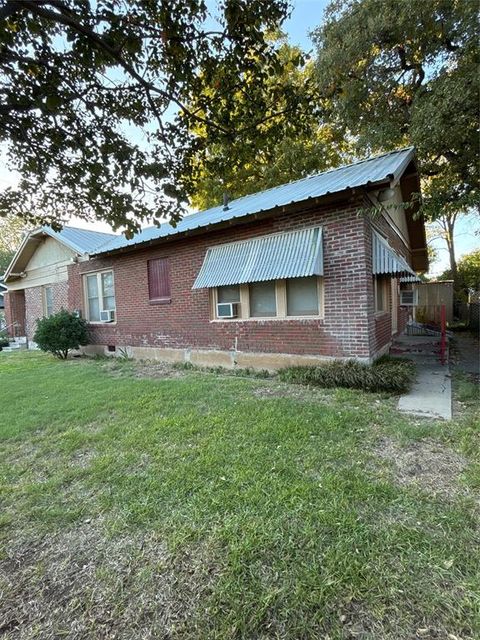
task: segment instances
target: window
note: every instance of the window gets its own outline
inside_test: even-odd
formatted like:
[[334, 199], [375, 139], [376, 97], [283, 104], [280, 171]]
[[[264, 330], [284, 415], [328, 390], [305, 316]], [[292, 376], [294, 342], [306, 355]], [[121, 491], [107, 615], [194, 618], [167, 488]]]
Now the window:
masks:
[[229, 285], [227, 286], [222, 286], [217, 288], [217, 299], [218, 303], [240, 303], [240, 289], [239, 285]]
[[253, 317], [269, 317], [276, 316], [277, 312], [276, 305], [276, 300], [275, 281], [268, 281], [255, 283], [249, 285], [249, 294], [250, 316]]
[[150, 302], [155, 303], [170, 302], [171, 298], [170, 285], [170, 274], [168, 258], [163, 258], [159, 259], [153, 259], [148, 261], [148, 276], [149, 298]]
[[374, 277], [374, 290], [375, 312], [377, 313], [382, 312], [386, 310], [385, 280], [384, 278]]
[[90, 322], [101, 322], [100, 312], [110, 310], [114, 312], [116, 307], [114, 285], [113, 271], [108, 271], [91, 274], [85, 276], [86, 286], [87, 317]]
[[[224, 320], [226, 316], [219, 316], [217, 304], [226, 303], [236, 303], [235, 316], [236, 320], [259, 320], [263, 318], [270, 318], [278, 320], [301, 316], [308, 317], [322, 317], [323, 309], [323, 279], [316, 276], [287, 279], [275, 280], [245, 284], [217, 287], [212, 296], [213, 319]], [[233, 316], [228, 316], [230, 322]]]
[[44, 287], [44, 314], [47, 318], [53, 314], [53, 290], [51, 286]]
[[315, 315], [319, 315], [318, 279], [314, 276], [310, 277], [294, 278], [286, 280], [287, 306], [287, 315], [292, 316]]

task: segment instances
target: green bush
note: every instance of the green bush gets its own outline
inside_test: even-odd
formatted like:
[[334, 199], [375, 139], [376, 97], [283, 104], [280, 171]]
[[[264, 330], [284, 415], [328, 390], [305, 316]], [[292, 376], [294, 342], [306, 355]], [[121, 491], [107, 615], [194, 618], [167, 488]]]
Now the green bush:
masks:
[[5, 331], [0, 331], [0, 349], [1, 351], [4, 347], [8, 347], [9, 345], [9, 340], [8, 336]]
[[53, 315], [37, 320], [37, 328], [33, 339], [41, 350], [52, 353], [61, 359], [66, 359], [70, 350], [77, 349], [82, 345], [86, 345], [89, 340], [88, 330], [86, 321], [76, 315], [65, 310], [63, 310]]
[[385, 359], [377, 364], [367, 365], [353, 360], [349, 361], [333, 361], [320, 366], [303, 366], [289, 367], [279, 371], [279, 378], [285, 382], [326, 387], [339, 387], [360, 389], [375, 392], [385, 392], [402, 393], [408, 390], [412, 382], [415, 370], [413, 363], [404, 361], [396, 361], [392, 359]]

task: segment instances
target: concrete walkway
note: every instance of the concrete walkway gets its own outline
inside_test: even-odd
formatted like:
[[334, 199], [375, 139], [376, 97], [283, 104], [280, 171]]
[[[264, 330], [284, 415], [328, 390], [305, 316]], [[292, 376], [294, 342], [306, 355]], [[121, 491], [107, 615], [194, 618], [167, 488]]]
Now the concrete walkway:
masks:
[[400, 397], [397, 408], [401, 411], [424, 417], [437, 418], [448, 420], [452, 420], [452, 404], [451, 381], [449, 367], [438, 364], [417, 362], [417, 377], [416, 381], [409, 392]]
[[416, 380], [409, 392], [400, 397], [398, 404], [398, 410], [422, 417], [452, 420], [452, 396], [450, 370], [448, 364], [444, 365], [440, 364], [440, 346], [438, 337], [420, 336], [410, 336], [404, 335], [397, 338], [392, 349], [393, 354], [404, 356], [415, 362], [417, 370]]

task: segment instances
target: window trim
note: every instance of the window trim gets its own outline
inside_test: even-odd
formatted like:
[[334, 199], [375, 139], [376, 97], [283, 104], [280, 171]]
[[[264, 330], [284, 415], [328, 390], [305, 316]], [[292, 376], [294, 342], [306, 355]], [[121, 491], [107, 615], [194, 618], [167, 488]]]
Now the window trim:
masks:
[[317, 286], [319, 309], [319, 313], [314, 315], [307, 315], [287, 316], [287, 307], [286, 279], [275, 280], [276, 308], [277, 312], [276, 316], [250, 316], [249, 293], [249, 284], [240, 284], [240, 315], [236, 318], [231, 319], [219, 318], [216, 313], [216, 307], [218, 299], [217, 288], [213, 288], [209, 289], [211, 311], [210, 322], [221, 322], [225, 323], [240, 322], [269, 322], [305, 320], [324, 320], [324, 276], [315, 276], [317, 279]]
[[[171, 282], [170, 261], [168, 256], [161, 257], [151, 258], [147, 260], [147, 277], [148, 297], [150, 305], [156, 305], [167, 304], [171, 303], [172, 299], [171, 292]], [[169, 296], [164, 296], [156, 298], [150, 298], [150, 291], [149, 266], [150, 262], [156, 261], [158, 260], [162, 260], [166, 261], [167, 267], [168, 276], [168, 280]]]
[[[117, 324], [117, 311], [116, 300], [115, 281], [115, 277], [113, 268], [107, 268], [98, 271], [94, 270], [86, 272], [82, 274], [83, 282], [83, 291], [84, 301], [85, 317], [88, 324], [104, 326], [106, 325], [111, 326]], [[100, 311], [103, 310], [103, 293], [101, 285], [101, 275], [107, 273], [111, 273], [112, 275], [115, 303], [115, 320], [112, 322], [103, 322], [94, 320], [90, 320], [90, 315], [88, 293], [87, 282], [87, 278], [93, 275], [97, 275], [97, 283], [99, 294], [99, 307]]]

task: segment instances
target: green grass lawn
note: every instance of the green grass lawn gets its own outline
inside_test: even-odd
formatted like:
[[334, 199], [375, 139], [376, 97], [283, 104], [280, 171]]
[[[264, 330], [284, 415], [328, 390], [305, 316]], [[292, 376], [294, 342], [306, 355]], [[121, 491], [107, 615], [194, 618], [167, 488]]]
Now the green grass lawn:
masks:
[[456, 382], [462, 414], [450, 423], [410, 419], [395, 412], [395, 398], [349, 390], [314, 390], [269, 379], [232, 377], [130, 362], [79, 359], [61, 362], [41, 353], [0, 354], [0, 501], [0, 636], [9, 639], [91, 638], [196, 640], [201, 639], [443, 639], [480, 637], [479, 438], [474, 386], [465, 378]]

